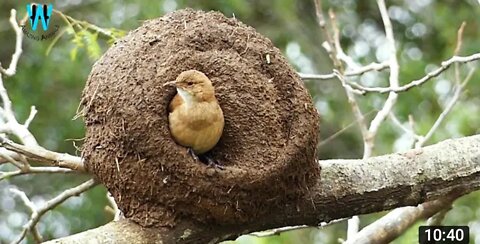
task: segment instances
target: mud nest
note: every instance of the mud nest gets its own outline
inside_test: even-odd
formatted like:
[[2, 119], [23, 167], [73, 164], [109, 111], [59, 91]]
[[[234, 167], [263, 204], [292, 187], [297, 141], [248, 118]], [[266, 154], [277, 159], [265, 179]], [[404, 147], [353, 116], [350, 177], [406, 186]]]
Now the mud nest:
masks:
[[[276, 47], [266, 38], [234, 18], [227, 18], [220, 13], [189, 10], [180, 10], [146, 22], [113, 45], [93, 67], [85, 87], [82, 100], [86, 126], [86, 139], [83, 150], [86, 166], [112, 193], [124, 215], [143, 226], [171, 226], [183, 219], [220, 224], [240, 224], [252, 221], [268, 212], [270, 207], [278, 207], [305, 194], [309, 185], [314, 183], [320, 170], [315, 160], [315, 151], [318, 135], [318, 116], [311, 99], [301, 80]], [[175, 94], [175, 89], [162, 86], [165, 82], [175, 79], [180, 72], [192, 69], [202, 71], [211, 79], [225, 117], [224, 133], [216, 147], [209, 153], [211, 157], [225, 166], [225, 170], [219, 170], [196, 161], [187, 153], [187, 149], [175, 143], [169, 132], [167, 106]]]

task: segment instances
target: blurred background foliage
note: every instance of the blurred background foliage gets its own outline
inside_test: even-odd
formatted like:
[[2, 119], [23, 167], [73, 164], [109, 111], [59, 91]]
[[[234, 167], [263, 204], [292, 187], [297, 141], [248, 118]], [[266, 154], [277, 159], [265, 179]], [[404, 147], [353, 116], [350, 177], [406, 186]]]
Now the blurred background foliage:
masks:
[[[41, 144], [48, 149], [80, 155], [78, 148], [84, 135], [82, 118], [74, 120], [83, 87], [92, 65], [110, 45], [113, 39], [141, 25], [143, 20], [159, 17], [168, 12], [187, 7], [206, 10], [216, 10], [254, 27], [280, 48], [296, 70], [306, 73], [331, 73], [332, 64], [322, 47], [323, 38], [316, 22], [313, 0], [286, 0], [266, 1], [244, 0], [161, 0], [157, 1], [97, 0], [59, 0], [39, 2], [52, 3], [55, 9], [84, 23], [70, 27], [57, 12], [51, 24], [56, 23], [61, 27], [56, 37], [43, 41], [24, 39], [24, 53], [20, 59], [17, 74], [4, 80], [20, 122], [26, 119], [31, 105], [35, 105], [39, 111], [30, 128]], [[387, 1], [389, 13], [392, 19], [401, 69], [399, 81], [403, 84], [419, 78], [453, 55], [457, 30], [464, 20], [467, 24], [465, 29], [461, 56], [480, 51], [480, 7], [478, 1], [435, 1], [431, 0], [401, 1]], [[343, 89], [337, 80], [305, 82], [321, 115], [321, 138], [325, 139], [344, 129], [327, 144], [320, 144], [318, 153], [319, 158], [361, 158], [363, 150], [361, 136], [353, 117]], [[337, 14], [344, 50], [355, 60], [364, 64], [387, 59], [383, 26], [375, 1], [332, 0], [324, 2], [324, 12], [331, 7]], [[28, 219], [29, 211], [9, 191], [11, 187], [22, 189], [37, 204], [46, 201], [65, 189], [76, 185], [85, 180], [86, 176], [62, 175], [20, 176], [0, 183], [0, 244], [11, 241]], [[99, 186], [79, 197], [70, 199], [44, 217], [39, 225], [40, 232], [48, 239], [69, 235], [110, 222], [113, 216], [106, 209], [106, 190]], [[416, 133], [426, 134], [451, 97], [455, 74], [451, 69], [427, 83], [400, 95], [394, 112], [402, 122], [408, 121], [408, 115], [414, 116]], [[458, 103], [429, 143], [433, 143], [449, 138], [461, 137], [480, 133], [480, 75], [476, 72]], [[312, 228], [287, 232], [272, 237], [258, 238], [249, 235], [238, 238], [237, 243], [338, 243], [338, 239], [346, 237], [346, 222], [342, 221], [322, 228]], [[480, 191], [463, 197], [455, 202], [454, 207], [445, 218], [443, 225], [470, 225], [473, 242], [480, 243]], [[4, 66], [9, 63], [14, 49], [15, 36], [8, 22], [11, 8], [17, 9], [19, 18], [25, 15], [27, 1], [2, 0], [0, 11], [0, 60]], [[379, 155], [406, 149], [411, 146], [412, 139], [387, 120], [378, 132], [374, 154]], [[369, 94], [359, 99], [362, 110], [370, 120], [381, 107], [387, 95]], [[388, 86], [387, 72], [372, 72], [353, 79], [366, 86]], [[418, 223], [393, 243], [416, 243]], [[366, 226], [385, 213], [361, 216], [361, 226]], [[110, 31], [106, 35], [89, 28], [88, 22]], [[467, 68], [478, 64], [461, 65], [461, 73], [465, 76]]]

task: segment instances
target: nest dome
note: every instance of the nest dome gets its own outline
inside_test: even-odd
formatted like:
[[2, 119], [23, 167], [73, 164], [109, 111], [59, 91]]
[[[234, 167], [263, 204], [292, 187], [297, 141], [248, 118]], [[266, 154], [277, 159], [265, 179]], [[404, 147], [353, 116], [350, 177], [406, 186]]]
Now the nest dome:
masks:
[[[315, 150], [318, 138], [318, 116], [310, 96], [299, 77], [279, 51], [268, 39], [234, 18], [228, 18], [217, 12], [206, 12], [187, 9], [174, 12], [157, 19], [145, 21], [143, 25], [116, 42], [95, 64], [88, 78], [82, 99], [86, 128], [86, 137], [82, 152], [87, 169], [109, 189], [125, 216], [144, 226], [174, 226], [177, 221], [183, 218], [203, 222], [226, 224], [240, 224], [250, 221], [267, 212], [270, 206], [278, 206], [303, 194], [318, 176], [320, 170], [315, 158]], [[169, 132], [167, 107], [176, 92], [174, 88], [162, 86], [166, 82], [172, 80], [183, 71], [193, 69], [204, 72], [213, 83], [217, 98], [225, 116], [225, 127], [220, 141], [210, 153], [211, 157], [225, 166], [224, 170], [213, 168], [194, 160], [183, 147], [175, 143]]]

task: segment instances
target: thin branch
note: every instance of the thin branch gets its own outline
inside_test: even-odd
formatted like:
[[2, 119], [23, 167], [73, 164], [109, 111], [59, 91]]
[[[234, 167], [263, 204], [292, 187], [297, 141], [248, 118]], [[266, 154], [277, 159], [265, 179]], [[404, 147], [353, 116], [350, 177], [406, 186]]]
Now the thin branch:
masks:
[[29, 167], [27, 163], [26, 165], [19, 162], [8, 154], [7, 151], [8, 150], [0, 150], [0, 157], [4, 159], [8, 162], [9, 162], [15, 166], [19, 169], [21, 170], [25, 170]]
[[337, 49], [333, 48], [335, 45], [333, 38], [331, 34], [327, 28], [322, 8], [322, 4], [321, 0], [314, 0], [315, 8], [317, 19], [319, 26], [320, 27], [325, 38], [325, 42], [321, 45], [324, 47], [333, 63], [334, 67], [342, 73], [344, 72], [343, 66], [341, 62], [338, 60], [336, 50]]
[[13, 9], [11, 11], [11, 15], [9, 21], [15, 32], [16, 36], [16, 40], [15, 51], [12, 57], [9, 67], [5, 70], [0, 64], [0, 73], [2, 73], [6, 75], [7, 76], [11, 76], [15, 74], [18, 61], [21, 55], [22, 51], [22, 46], [23, 34], [22, 30], [18, 24], [16, 20], [16, 11], [17, 10]]
[[355, 89], [348, 85], [347, 82], [342, 74], [336, 70], [334, 70], [334, 73], [335, 75], [340, 81], [345, 90], [353, 94], [362, 95], [366, 94], [362, 91], [361, 90]]
[[47, 212], [53, 209], [60, 204], [71, 197], [76, 196], [92, 188], [98, 184], [95, 180], [91, 179], [73, 188], [68, 189], [64, 191], [60, 194], [48, 201], [41, 207], [33, 208], [37, 211], [33, 211], [29, 221], [24, 227], [20, 235], [15, 239], [13, 243], [20, 243], [25, 237], [28, 231], [32, 230], [40, 220], [43, 215]]
[[[351, 71], [346, 71], [343, 76], [350, 77], [359, 76], [365, 73], [372, 71], [381, 71], [385, 69], [389, 68], [389, 66], [387, 62], [379, 63], [374, 62], [364, 66]], [[336, 77], [335, 73], [325, 74], [312, 74], [298, 73], [301, 79], [308, 80], [327, 80], [332, 79]]]
[[431, 226], [435, 226], [442, 225], [442, 222], [446, 215], [452, 208], [452, 202], [448, 203], [446, 203], [443, 209], [438, 212], [434, 215], [430, 217], [427, 221], [426, 225]]
[[28, 174], [49, 173], [47, 174], [61, 173], [65, 174], [66, 173], [79, 173], [70, 169], [57, 167], [30, 167], [26, 169], [22, 169], [10, 172], [0, 172], [0, 181], [22, 175]]
[[[24, 192], [14, 188], [10, 189], [11, 192], [20, 197], [20, 198], [29, 209], [30, 209], [32, 217], [34, 215], [38, 215], [38, 212], [34, 203], [30, 201]], [[42, 242], [42, 237], [39, 232], [36, 226], [32, 226], [32, 228], [30, 228], [30, 232], [31, 232], [37, 244]]]
[[446, 118], [457, 102], [465, 86], [471, 79], [476, 70], [475, 68], [471, 68], [467, 76], [461, 84], [455, 88], [455, 91], [453, 96], [445, 108], [442, 112], [437, 119], [434, 124], [423, 138], [416, 143], [417, 148], [422, 146], [433, 136], [434, 132], [438, 129], [440, 125]]
[[267, 230], [263, 231], [254, 232], [247, 234], [249, 235], [257, 237], [267, 237], [272, 236], [279, 235], [285, 232], [296, 230], [300, 230], [310, 228], [315, 228], [319, 229], [328, 226], [339, 223], [339, 222], [343, 222], [347, 219], [345, 218], [342, 218], [334, 220], [327, 222], [322, 222], [320, 223], [316, 226], [303, 225], [293, 226], [288, 226], [277, 228]]
[[[362, 112], [356, 100], [355, 95], [354, 89], [346, 84], [347, 82], [344, 75], [343, 66], [339, 64], [338, 70], [334, 70], [334, 73], [341, 82], [343, 86], [347, 96], [348, 101], [351, 107], [356, 120], [359, 124], [360, 130], [362, 134], [363, 139], [367, 138], [368, 132], [367, 126], [364, 114]], [[339, 41], [340, 37], [337, 23], [336, 22], [335, 14], [331, 10], [329, 14], [333, 31], [333, 40], [329, 41], [334, 44], [331, 57], [334, 63], [341, 63], [338, 56], [334, 56], [333, 54], [344, 53]], [[352, 65], [351, 63], [347, 63], [347, 65]]]
[[83, 163], [83, 160], [79, 157], [64, 153], [59, 153], [47, 150], [40, 146], [32, 147], [21, 145], [7, 139], [3, 137], [0, 137], [0, 146], [4, 147], [4, 148], [25, 156], [28, 158], [50, 165], [64, 168], [68, 168], [77, 171], [85, 171]]
[[[5, 149], [0, 147], [0, 154], [5, 154], [9, 157], [17, 161], [21, 160], [21, 155], [20, 155], [16, 153]], [[5, 158], [1, 156], [0, 157], [0, 165], [7, 163], [9, 163], [9, 161]]]
[[408, 207], [396, 209], [376, 221], [363, 229], [353, 238], [346, 241], [345, 244], [356, 244], [379, 243], [388, 243], [392, 241], [405, 231], [404, 230], [411, 226], [419, 219], [424, 219], [433, 215], [437, 212], [445, 208], [446, 204], [451, 204], [454, 199], [459, 196], [451, 196], [422, 204], [417, 207]]
[[249, 235], [257, 237], [267, 237], [271, 236], [280, 235], [280, 234], [288, 231], [299, 230], [308, 228], [312, 228], [312, 226], [302, 225], [298, 226], [292, 226], [282, 227], [264, 231], [257, 232], [253, 232], [249, 234]]
[[381, 93], [396, 92], [396, 93], [408, 91], [410, 89], [414, 87], [423, 85], [424, 83], [433, 78], [438, 76], [446, 70], [453, 64], [458, 63], [466, 63], [475, 61], [480, 60], [480, 53], [476, 53], [468, 56], [454, 56], [447, 60], [442, 62], [440, 67], [428, 73], [423, 77], [417, 80], [412, 81], [405, 85], [396, 88], [386, 87], [366, 87], [352, 82], [352, 86], [355, 86], [355, 88], [362, 90], [366, 92], [376, 92]]
[[31, 106], [31, 110], [29, 116], [25, 122], [24, 125], [24, 127], [28, 128], [31, 123], [33, 120], [38, 111], [37, 111], [35, 106]]
[[463, 21], [457, 32], [457, 42], [456, 46], [454, 50], [454, 55], [458, 55], [460, 51], [463, 44], [463, 35], [466, 24], [466, 23], [467, 22]]
[[390, 119], [392, 120], [394, 124], [407, 134], [409, 135], [416, 140], [419, 140], [423, 137], [421, 136], [420, 136], [414, 132], [413, 128], [408, 128], [402, 124], [399, 120], [392, 111], [389, 115]]
[[[396, 56], [397, 52], [395, 42], [392, 26], [384, 0], [377, 0], [377, 4], [383, 21], [387, 41], [389, 45], [389, 57], [388, 61], [390, 69], [389, 83], [391, 89], [397, 88], [399, 84], [399, 66], [398, 61]], [[364, 146], [364, 158], [368, 157], [372, 154], [374, 143], [374, 139], [377, 132], [380, 126], [392, 110], [397, 100], [398, 94], [394, 92], [390, 92], [389, 95], [382, 108], [371, 122], [368, 130], [369, 134], [369, 139]]]
[[[457, 32], [457, 42], [456, 46], [454, 50], [454, 55], [459, 55], [461, 48], [463, 44], [463, 33], [467, 22], [463, 21], [460, 27]], [[461, 77], [460, 79], [460, 74], [459, 63], [455, 63], [455, 78], [457, 85], [460, 83]]]
[[[322, 147], [329, 144], [330, 142], [341, 134], [355, 125], [361, 121], [359, 121], [355, 120], [341, 129], [337, 131], [333, 134], [324, 139], [321, 140], [317, 145], [318, 148]], [[363, 115], [365, 118], [374, 112], [376, 111], [374, 110], [372, 110], [364, 114]]]

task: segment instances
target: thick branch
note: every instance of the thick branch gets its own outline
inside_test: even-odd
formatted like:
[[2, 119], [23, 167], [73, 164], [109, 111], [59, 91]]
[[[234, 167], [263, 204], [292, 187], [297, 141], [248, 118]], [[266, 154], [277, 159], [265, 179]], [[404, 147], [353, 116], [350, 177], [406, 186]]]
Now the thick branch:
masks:
[[57, 240], [55, 243], [70, 243], [80, 240], [84, 242], [106, 240], [117, 243], [131, 243], [132, 239], [137, 243], [190, 243], [194, 242], [199, 243], [216, 242], [235, 237], [242, 234], [262, 230], [286, 226], [299, 225], [308, 225], [315, 226], [335, 219], [392, 209], [403, 206], [414, 206], [425, 202], [443, 198], [451, 193], [464, 194], [480, 188], [480, 135], [456, 139], [448, 140], [429, 147], [360, 160], [331, 160], [321, 161], [322, 171], [321, 176], [316, 186], [310, 189], [312, 193], [297, 201], [292, 201], [285, 205], [269, 211], [268, 216], [260, 216], [249, 224], [235, 226], [196, 224], [189, 222], [181, 222], [175, 228], [156, 230], [141, 228], [126, 220], [111, 223], [93, 230]]

